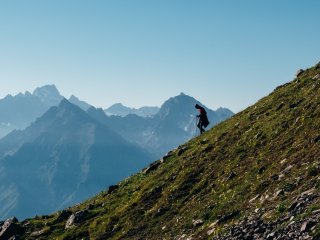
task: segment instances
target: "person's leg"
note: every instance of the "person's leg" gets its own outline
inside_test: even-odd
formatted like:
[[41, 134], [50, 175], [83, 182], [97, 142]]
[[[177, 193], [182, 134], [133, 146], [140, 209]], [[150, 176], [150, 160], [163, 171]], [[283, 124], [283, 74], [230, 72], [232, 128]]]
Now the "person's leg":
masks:
[[205, 133], [205, 128], [204, 130], [203, 125], [201, 121], [200, 129], [200, 133], [201, 135], [204, 131]]
[[197, 126], [199, 129], [200, 131], [202, 127], [202, 122], [199, 120], [197, 124]]

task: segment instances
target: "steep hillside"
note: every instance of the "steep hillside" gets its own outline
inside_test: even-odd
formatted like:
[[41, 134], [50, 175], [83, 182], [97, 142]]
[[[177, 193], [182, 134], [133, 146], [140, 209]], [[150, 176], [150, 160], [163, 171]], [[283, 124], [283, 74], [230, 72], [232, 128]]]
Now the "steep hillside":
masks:
[[221, 123], [213, 129], [170, 152], [164, 157], [139, 173], [119, 183], [117, 187], [111, 187], [97, 196], [81, 204], [49, 216], [43, 216], [17, 223], [13, 219], [5, 223], [17, 228], [16, 235], [20, 234], [23, 239], [196, 239], [300, 239], [320, 239], [320, 200], [319, 196], [320, 178], [320, 63], [314, 67], [299, 74], [295, 80], [278, 88], [272, 93], [244, 111]]

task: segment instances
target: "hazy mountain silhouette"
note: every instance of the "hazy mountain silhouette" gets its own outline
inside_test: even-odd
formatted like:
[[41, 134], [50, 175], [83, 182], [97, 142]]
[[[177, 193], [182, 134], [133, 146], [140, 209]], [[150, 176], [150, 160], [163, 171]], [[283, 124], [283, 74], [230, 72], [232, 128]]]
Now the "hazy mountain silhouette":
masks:
[[[63, 98], [63, 97], [59, 92], [55, 85], [46, 85], [41, 87], [36, 88], [32, 94], [30, 92], [20, 93], [14, 96], [8, 95], [4, 98], [0, 100], [0, 138], [4, 136], [10, 132], [17, 129], [23, 129], [30, 125], [34, 121], [39, 117], [45, 113], [49, 108], [53, 106], [57, 106]], [[85, 102], [80, 100], [76, 97], [72, 95], [69, 100], [76, 105], [80, 107], [86, 111], [91, 105]]]
[[123, 117], [128, 115], [131, 114], [135, 114], [139, 116], [146, 117], [150, 117], [156, 114], [159, 110], [159, 108], [157, 107], [147, 107], [149, 106], [138, 108], [138, 109], [126, 107], [120, 103], [116, 103], [105, 110], [105, 113], [110, 116], [110, 115], [121, 116]]
[[0, 141], [0, 151], [2, 155], [8, 154], [0, 160], [0, 215], [2, 219], [13, 215], [23, 218], [32, 216], [36, 214], [45, 214], [81, 201], [100, 191], [104, 188], [119, 181], [142, 168], [151, 161], [150, 155], [137, 146], [124, 140], [121, 136], [91, 117], [81, 109], [64, 99], [57, 107], [52, 107], [41, 117], [29, 127], [24, 130], [14, 131]]
[[10, 132], [15, 129], [22, 129], [26, 127], [37, 118], [43, 114], [52, 106], [58, 105], [63, 98], [58, 91], [54, 85], [47, 85], [42, 87], [36, 88], [32, 95], [30, 92], [20, 93], [14, 96], [8, 95], [4, 98], [0, 100], [0, 138], [4, 136]]
[[36, 88], [33, 93], [34, 96], [38, 97], [39, 100], [44, 104], [49, 107], [58, 105], [63, 98], [60, 94], [58, 90], [55, 85], [44, 85], [46, 86]]

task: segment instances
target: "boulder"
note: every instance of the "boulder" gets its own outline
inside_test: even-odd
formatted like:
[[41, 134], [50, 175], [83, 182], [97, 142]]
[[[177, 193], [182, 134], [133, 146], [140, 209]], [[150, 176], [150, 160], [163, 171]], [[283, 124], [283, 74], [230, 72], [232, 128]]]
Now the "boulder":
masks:
[[119, 188], [119, 186], [117, 185], [110, 185], [108, 189], [107, 193], [110, 194]]
[[179, 147], [178, 150], [177, 155], [179, 156], [183, 154], [188, 148], [189, 147], [184, 146], [183, 147]]
[[296, 77], [298, 77], [305, 71], [303, 69], [299, 69], [296, 74]]
[[18, 225], [18, 221], [17, 218], [13, 217], [14, 218], [7, 219], [3, 224], [1, 228], [0, 236], [0, 240], [7, 240], [11, 238], [12, 237], [20, 235], [23, 233], [23, 229], [22, 227]]
[[149, 167], [145, 168], [143, 171], [144, 174], [148, 174], [153, 171], [155, 170], [162, 164], [161, 161], [157, 161], [149, 165]]
[[87, 217], [89, 212], [86, 210], [82, 210], [84, 211], [79, 211], [71, 215], [68, 219], [66, 223], [65, 228], [66, 229], [70, 228], [80, 223], [81, 223], [86, 220]]
[[193, 220], [192, 222], [194, 227], [197, 227], [203, 225], [204, 221], [201, 219], [196, 219], [198, 220]]
[[64, 221], [68, 219], [72, 213], [73, 212], [66, 210], [64, 210], [59, 213], [57, 219], [53, 222], [55, 223], [59, 223]]
[[320, 74], [317, 74], [311, 79], [316, 80], [320, 80]]
[[233, 172], [231, 172], [227, 178], [227, 180], [230, 180], [236, 177], [236, 174]]
[[238, 214], [239, 216], [240, 211], [235, 211], [233, 212], [232, 212], [229, 214], [224, 215], [220, 217], [219, 218], [217, 224], [220, 224], [225, 222], [237, 216]]

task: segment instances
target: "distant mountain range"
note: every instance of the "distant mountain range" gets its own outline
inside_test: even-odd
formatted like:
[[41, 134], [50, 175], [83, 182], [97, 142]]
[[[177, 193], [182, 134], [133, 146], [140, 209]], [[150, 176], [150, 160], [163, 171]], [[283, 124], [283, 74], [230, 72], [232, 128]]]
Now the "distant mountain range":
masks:
[[54, 85], [48, 85], [43, 87], [35, 89], [32, 95], [30, 92], [25, 92], [24, 94], [20, 93], [14, 96], [8, 95], [4, 98], [0, 100], [0, 138], [7, 134], [11, 131], [15, 129], [22, 129], [26, 127], [38, 117], [39, 117], [47, 111], [49, 107], [59, 104], [63, 97], [59, 93]]
[[97, 193], [106, 187], [117, 182], [144, 167], [152, 160], [150, 155], [139, 147], [125, 140], [111, 129], [95, 120], [78, 107], [63, 99], [58, 107], [52, 107], [41, 117], [29, 127], [24, 130], [15, 131], [0, 140], [0, 155], [2, 159], [0, 163], [0, 217], [5, 218], [13, 215], [23, 218], [37, 214], [45, 214], [81, 201]]
[[120, 103], [117, 103], [104, 110], [107, 115], [113, 115], [120, 116], [124, 117], [130, 114], [133, 114], [144, 117], [151, 117], [157, 113], [159, 111], [159, 107], [143, 107], [136, 109], [134, 108], [130, 108], [125, 106]]
[[[0, 138], [4, 136], [13, 130], [18, 129], [23, 129], [30, 125], [34, 121], [39, 117], [45, 113], [49, 108], [53, 106], [57, 106], [64, 97], [61, 95], [55, 85], [46, 85], [42, 87], [36, 88], [32, 94], [30, 92], [20, 93], [14, 96], [8, 95], [4, 98], [0, 100]], [[85, 102], [80, 100], [76, 96], [72, 95], [69, 100], [83, 109], [86, 110], [91, 106]]]

